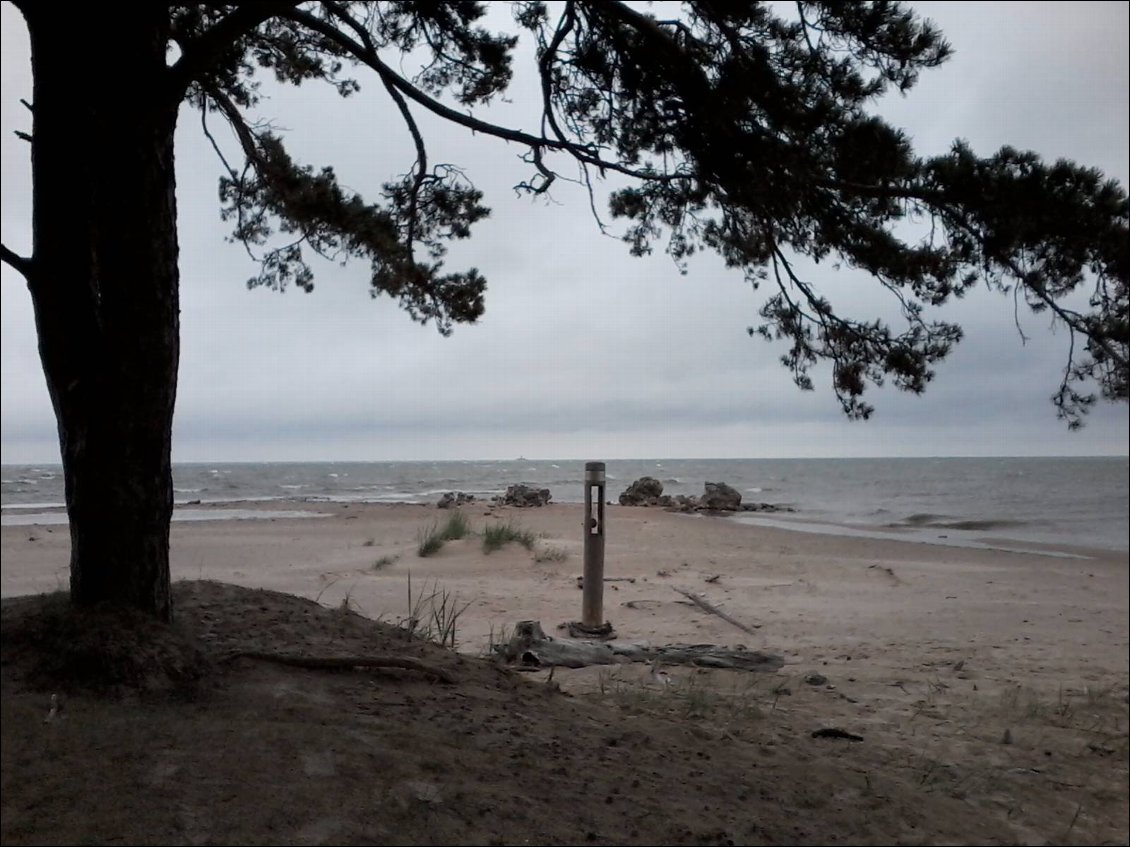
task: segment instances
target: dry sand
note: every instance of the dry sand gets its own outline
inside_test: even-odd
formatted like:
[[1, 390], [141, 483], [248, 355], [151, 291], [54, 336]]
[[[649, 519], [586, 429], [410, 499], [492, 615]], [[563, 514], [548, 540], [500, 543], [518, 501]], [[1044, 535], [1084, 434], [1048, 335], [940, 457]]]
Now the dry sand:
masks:
[[[670, 830], [632, 826], [636, 839], [769, 843], [819, 837], [849, 843], [1127, 843], [1128, 562], [1126, 553], [1044, 547], [1024, 552], [794, 532], [720, 518], [611, 506], [607, 510], [605, 616], [624, 642], [737, 644], [781, 655], [786, 665], [774, 674], [744, 675], [672, 666], [669, 683], [657, 691], [644, 665], [557, 670], [552, 681], [574, 702], [596, 701], [620, 714], [692, 723], [725, 748], [777, 763], [776, 783], [814, 786], [800, 809], [747, 809], [764, 827]], [[519, 620], [538, 620], [550, 635], [581, 613], [582, 507], [569, 504], [522, 510], [481, 504], [464, 508], [474, 530], [507, 522], [537, 535], [532, 552], [515, 543], [486, 556], [477, 535], [448, 543], [432, 557], [417, 556], [419, 534], [449, 514], [424, 505], [303, 505], [328, 517], [178, 522], [172, 527], [173, 580], [209, 580], [288, 593], [396, 625], [410, 618], [409, 579], [415, 600], [432, 595], [458, 605], [457, 648], [478, 657]], [[65, 588], [68, 549], [66, 527], [4, 527], [2, 594], [8, 597]], [[306, 842], [428, 843], [532, 840], [569, 844], [569, 831], [526, 828], [475, 829], [452, 811], [457, 822], [412, 833], [323, 825]], [[575, 837], [605, 843], [635, 842], [612, 815]], [[245, 832], [208, 828], [204, 840], [242, 837], [252, 842], [295, 843], [283, 833]], [[8, 824], [12, 764], [5, 750], [5, 843], [28, 841]], [[678, 589], [699, 594], [755, 634], [695, 607]], [[862, 737], [863, 743], [814, 741], [810, 732], [832, 726]], [[546, 682], [543, 671], [522, 675], [522, 682]], [[294, 509], [294, 505], [261, 504], [267, 510]], [[271, 649], [265, 633], [253, 649]], [[727, 771], [716, 752], [714, 774]]]

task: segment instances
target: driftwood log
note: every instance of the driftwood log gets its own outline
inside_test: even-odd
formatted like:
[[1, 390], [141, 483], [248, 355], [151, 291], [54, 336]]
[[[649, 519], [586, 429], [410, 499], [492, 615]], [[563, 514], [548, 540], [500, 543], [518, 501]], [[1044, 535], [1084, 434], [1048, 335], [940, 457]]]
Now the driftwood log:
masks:
[[522, 669], [532, 670], [557, 666], [571, 668], [639, 662], [656, 662], [660, 665], [692, 665], [702, 667], [764, 672], [775, 672], [784, 665], [783, 657], [747, 649], [741, 646], [729, 647], [705, 644], [695, 645], [679, 644], [663, 646], [610, 642], [595, 642], [567, 639], [555, 639], [545, 634], [539, 621], [521, 621], [516, 624], [511, 640], [494, 648], [500, 657]]
[[734, 618], [720, 609], [701, 595], [677, 587], [671, 586], [675, 591], [686, 597], [694, 604], [707, 613], [715, 615], [745, 632], [752, 635], [755, 629], [760, 628], [759, 624], [748, 625]]

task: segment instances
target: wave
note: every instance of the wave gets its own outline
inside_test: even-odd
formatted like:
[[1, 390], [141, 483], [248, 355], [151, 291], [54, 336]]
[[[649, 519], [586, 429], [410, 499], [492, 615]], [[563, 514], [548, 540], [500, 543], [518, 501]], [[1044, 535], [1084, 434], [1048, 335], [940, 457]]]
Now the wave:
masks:
[[909, 527], [977, 531], [985, 531], [1025, 526], [1028, 522], [1019, 520], [998, 518], [982, 519], [969, 519], [926, 513], [916, 513], [906, 518], [902, 521], [888, 524], [892, 527]]

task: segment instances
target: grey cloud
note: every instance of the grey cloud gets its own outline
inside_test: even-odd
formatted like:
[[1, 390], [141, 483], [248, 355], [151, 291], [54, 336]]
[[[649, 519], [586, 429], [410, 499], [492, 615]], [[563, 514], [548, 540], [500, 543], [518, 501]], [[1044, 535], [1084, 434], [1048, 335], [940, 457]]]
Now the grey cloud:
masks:
[[[1067, 434], [1048, 402], [1064, 362], [1066, 336], [1048, 334], [1045, 319], [1020, 313], [1029, 344], [1017, 337], [1009, 299], [980, 291], [937, 316], [962, 323], [968, 334], [922, 398], [876, 391], [877, 418], [863, 425], [844, 420], [822, 372], [813, 393], [799, 393], [777, 361], [783, 349], [745, 336], [763, 298], [713, 257], [696, 257], [683, 278], [664, 255], [633, 260], [621, 242], [599, 235], [582, 188], [561, 182], [549, 202], [515, 198], [511, 187], [529, 174], [513, 147], [465, 136], [422, 116], [434, 160], [459, 163], [484, 191], [494, 214], [450, 252], [450, 267], [476, 266], [488, 277], [487, 312], [478, 326], [459, 327], [449, 340], [413, 323], [388, 299], [369, 299], [364, 264], [320, 267], [314, 294], [247, 291], [244, 282], [256, 269], [241, 248], [227, 243], [216, 200], [217, 162], [201, 136], [198, 117], [186, 111], [178, 138], [178, 202], [181, 220], [183, 353], [174, 452], [179, 460], [243, 459], [714, 456], [946, 455], [1010, 453], [1126, 453], [1126, 406], [1100, 408], [1082, 434]], [[1097, 165], [1127, 181], [1127, 29], [1125, 4], [915, 3], [940, 24], [959, 51], [948, 66], [927, 74], [907, 98], [890, 97], [880, 106], [928, 152], [941, 152], [956, 137], [968, 138], [982, 154], [1006, 143]], [[291, 151], [309, 165], [333, 164], [343, 183], [374, 199], [382, 183], [412, 165], [411, 142], [370, 79], [349, 102], [314, 87], [274, 92], [262, 113], [288, 129]], [[56, 453], [53, 421], [38, 366], [31, 312], [20, 279], [3, 269], [3, 461], [50, 460]], [[29, 92], [20, 18], [7, 3], [3, 9], [3, 79], [0, 124], [4, 174], [4, 241], [26, 250], [29, 214], [26, 149], [9, 131], [27, 124], [16, 98]], [[856, 273], [810, 270], [831, 295], [863, 315], [891, 312], [876, 286]], [[534, 119], [528, 81], [502, 106], [529, 127]]]

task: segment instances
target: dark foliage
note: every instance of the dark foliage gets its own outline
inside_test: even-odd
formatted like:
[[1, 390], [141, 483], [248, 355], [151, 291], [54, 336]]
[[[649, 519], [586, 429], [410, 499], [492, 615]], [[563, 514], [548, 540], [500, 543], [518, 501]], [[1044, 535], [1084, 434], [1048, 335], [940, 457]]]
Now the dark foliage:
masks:
[[[867, 111], [885, 90], [908, 91], [923, 71], [944, 62], [951, 50], [938, 31], [898, 3], [798, 3], [791, 13], [757, 2], [686, 2], [676, 16], [663, 20], [624, 2], [515, 3], [514, 20], [536, 40], [543, 101], [541, 132], [530, 134], [481, 119], [473, 110], [507, 89], [516, 37], [482, 29], [483, 3], [261, 3], [252, 27], [247, 5], [189, 5], [173, 8], [174, 38], [182, 51], [187, 95], [205, 111], [221, 113], [235, 128], [247, 160], [221, 182], [224, 215], [236, 221], [234, 238], [261, 248], [276, 231], [292, 239], [266, 250], [253, 285], [313, 287], [304, 249], [328, 257], [362, 256], [371, 262], [373, 293], [396, 296], [415, 320], [434, 321], [443, 333], [482, 314], [485, 281], [477, 270], [442, 273], [445, 245], [487, 214], [478, 191], [453, 166], [431, 167], [413, 109], [424, 109], [464, 127], [523, 144], [533, 171], [518, 187], [537, 194], [548, 190], [565, 160], [579, 163], [587, 179], [614, 171], [634, 180], [611, 197], [611, 213], [627, 222], [625, 238], [634, 254], [649, 253], [659, 241], [680, 264], [701, 248], [716, 250], [754, 285], [772, 288], [750, 333], [788, 344], [782, 360], [800, 387], [811, 389], [813, 365], [831, 362], [835, 393], [849, 416], [867, 418], [874, 410], [863, 398], [868, 383], [921, 392], [962, 333], [958, 326], [930, 318], [930, 311], [979, 283], [1020, 296], [1034, 311], [1049, 311], [1070, 329], [1073, 345], [1054, 403], [1073, 427], [1099, 395], [1111, 400], [1127, 399], [1127, 197], [1124, 189], [1092, 169], [1007, 148], [981, 159], [959, 141], [947, 156], [920, 160], [903, 134]], [[292, 163], [276, 133], [248, 122], [244, 111], [258, 100], [256, 73], [265, 68], [282, 82], [323, 81], [347, 97], [360, 87], [351, 75], [362, 66], [373, 71], [416, 140], [417, 160], [408, 174], [385, 185], [381, 203], [369, 204], [340, 188], [330, 167], [319, 171]], [[797, 255], [859, 269], [891, 292], [903, 317], [901, 328], [837, 308], [795, 269]], [[925, 239], [907, 241], [905, 222], [929, 222]], [[1090, 293], [1087, 311], [1075, 305], [1080, 289]], [[392, 69], [418, 66], [410, 77]]]

